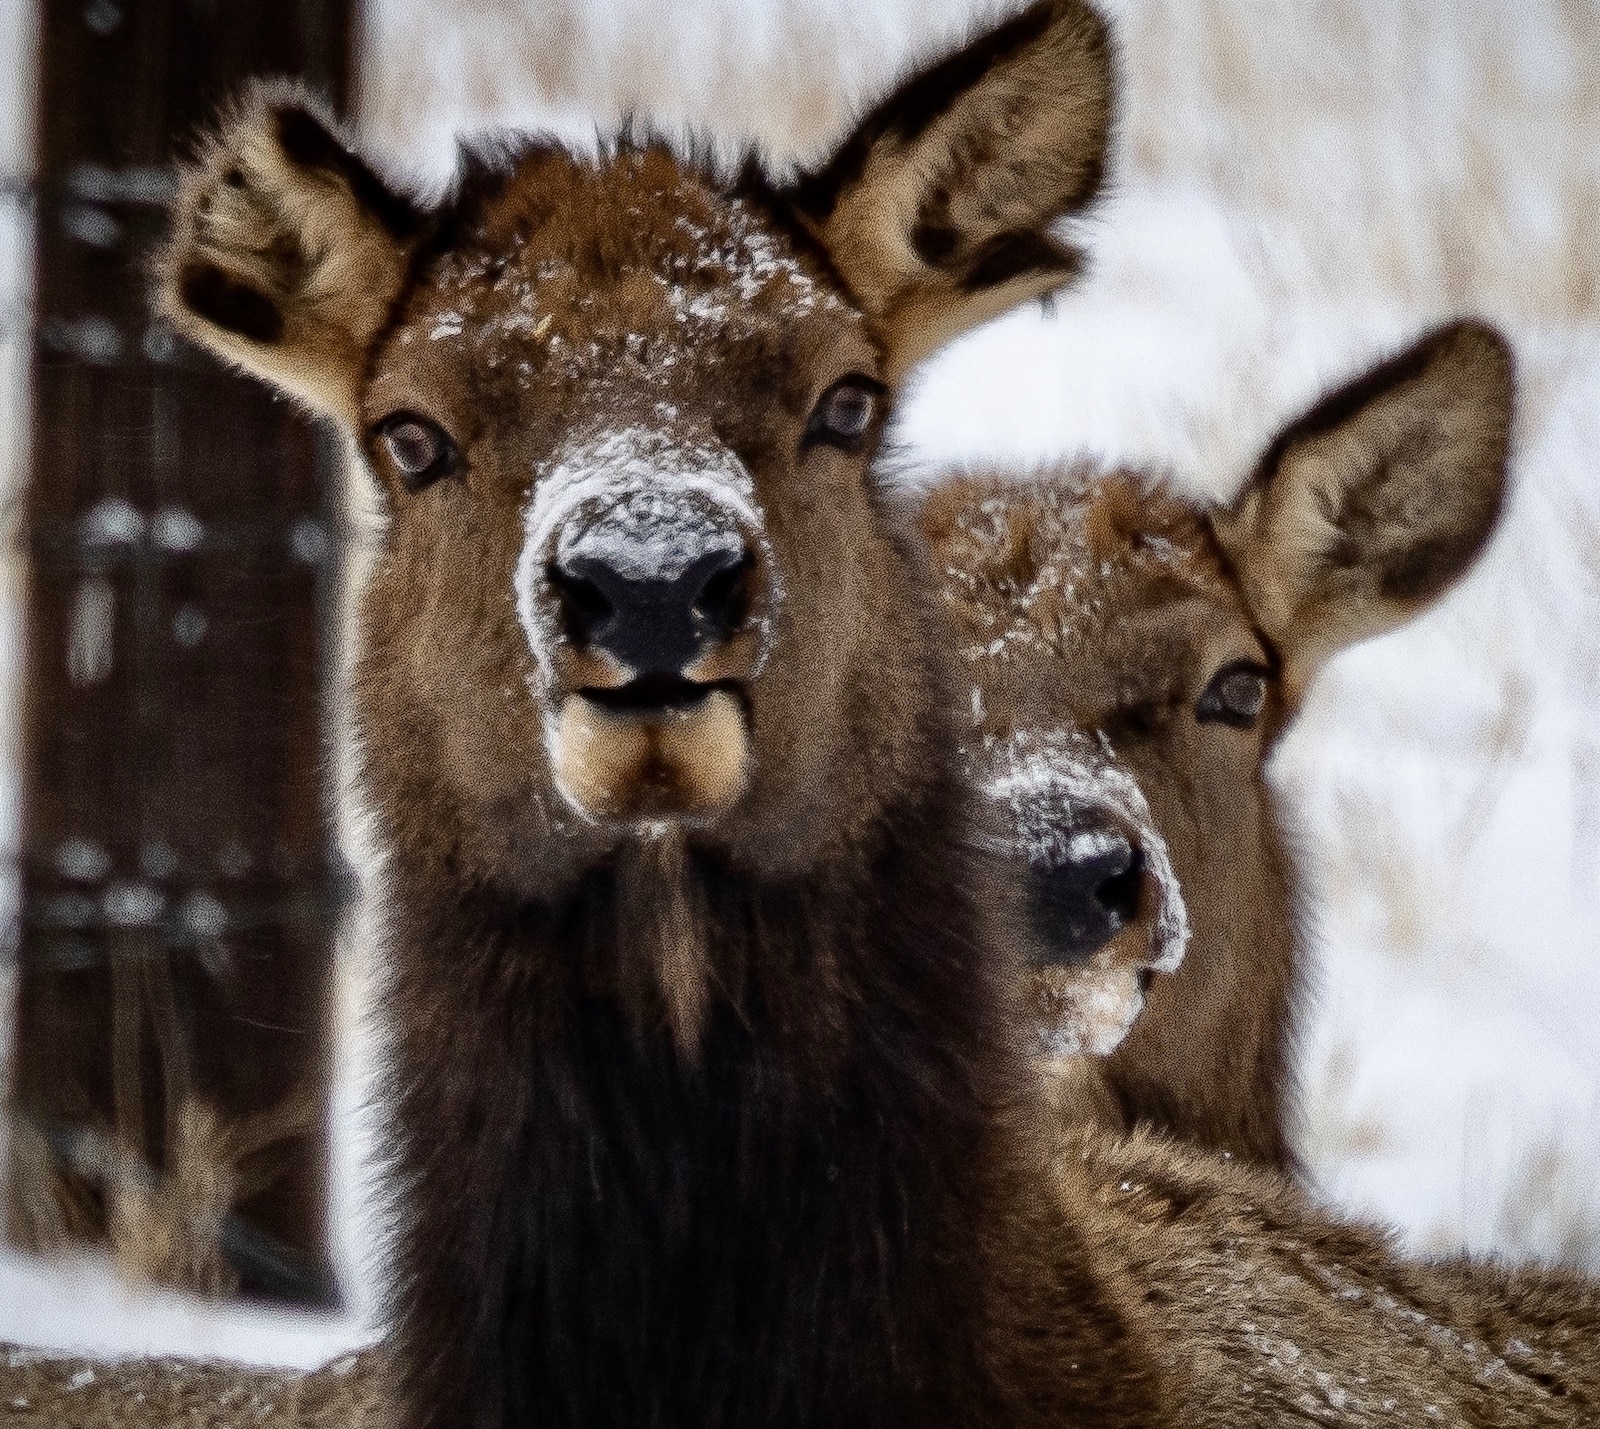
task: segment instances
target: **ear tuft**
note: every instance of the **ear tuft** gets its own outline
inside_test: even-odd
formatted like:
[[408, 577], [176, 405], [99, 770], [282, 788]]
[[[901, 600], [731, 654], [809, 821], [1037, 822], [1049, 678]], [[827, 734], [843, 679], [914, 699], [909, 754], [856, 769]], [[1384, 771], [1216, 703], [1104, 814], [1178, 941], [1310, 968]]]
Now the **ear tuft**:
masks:
[[1297, 694], [1324, 659], [1338, 648], [1397, 624], [1435, 600], [1477, 559], [1496, 523], [1504, 498], [1514, 387], [1512, 354], [1502, 335], [1483, 323], [1466, 320], [1446, 326], [1322, 399], [1274, 439], [1232, 509], [1213, 518], [1214, 530], [1232, 561], [1255, 617], [1284, 655], [1287, 686]]
[[835, 266], [884, 334], [896, 375], [948, 338], [1031, 297], [1054, 291], [1081, 271], [1081, 253], [1050, 232], [1056, 221], [1087, 206], [1101, 187], [1110, 127], [1114, 67], [1110, 34], [1098, 14], [1081, 0], [1040, 0], [911, 78], [872, 109], [827, 164], [793, 184], [788, 197], [828, 248]]
[[171, 206], [171, 234], [156, 260], [156, 306], [187, 336], [329, 415], [353, 417], [364, 357], [403, 285], [411, 250], [425, 225], [425, 214], [409, 199], [393, 190], [346, 144], [333, 117], [296, 85], [263, 81], [249, 88], [181, 170], [178, 195]]

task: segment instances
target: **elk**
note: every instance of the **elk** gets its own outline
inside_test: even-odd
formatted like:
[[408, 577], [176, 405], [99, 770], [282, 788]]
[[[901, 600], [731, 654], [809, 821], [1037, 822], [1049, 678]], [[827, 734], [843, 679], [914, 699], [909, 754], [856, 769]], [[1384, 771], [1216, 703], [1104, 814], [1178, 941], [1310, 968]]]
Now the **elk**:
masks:
[[[161, 309], [187, 335], [333, 419], [364, 453], [388, 502], [388, 525], [362, 593], [352, 689], [363, 799], [382, 850], [395, 1229], [393, 1323], [400, 1425], [1005, 1423], [1152, 1420], [1159, 1377], [1115, 1299], [1075, 1285], [1095, 1313], [1054, 1316], [1049, 1356], [1006, 1323], [1003, 1306], [1064, 1304], [1025, 1138], [1004, 1114], [1023, 1092], [1003, 959], [984, 952], [990, 874], [969, 843], [931, 589], [871, 474], [892, 383], [946, 337], [1070, 279], [1081, 259], [1053, 230], [1099, 189], [1109, 123], [1111, 67], [1106, 27], [1078, 0], [1044, 0], [1000, 23], [887, 95], [824, 164], [787, 182], [628, 134], [589, 157], [532, 139], [478, 155], [449, 200], [430, 210], [385, 183], [302, 95], [267, 85], [245, 96], [184, 174], [158, 284]], [[1063, 1382], [1056, 1363], [1095, 1364], [1094, 1376]]]
[[[1271, 1395], [1248, 1408], [1267, 1349], [1239, 1354], [1237, 1309], [1259, 1303], [1264, 1345], [1302, 1338], [1378, 1375], [1396, 1403], [1507, 1404], [1506, 1422], [1546, 1423], [1593, 1388], [1562, 1356], [1595, 1322], [1579, 1283], [1404, 1267], [1377, 1234], [1331, 1224], [1277, 1183], [1191, 1163], [1166, 1142], [1083, 1139], [1047, 1155], [1033, 1075], [1019, 1044], [1022, 939], [1007, 923], [1009, 868], [977, 839], [945, 657], [950, 635], [927, 564], [880, 487], [874, 459], [898, 377], [950, 334], [1068, 279], [1079, 261], [1053, 228], [1098, 188], [1110, 106], [1106, 29], [1075, 0], [1043, 0], [905, 81], [821, 166], [788, 182], [629, 136], [591, 156], [530, 140], [478, 158], [452, 196], [430, 209], [387, 185], [304, 95], [270, 86], [248, 94], [184, 173], [158, 286], [162, 310], [190, 337], [337, 421], [371, 466], [389, 518], [362, 592], [352, 690], [365, 804], [382, 851], [393, 1235], [389, 1399], [396, 1425], [1140, 1425], [1279, 1423]], [[1314, 1250], [1339, 1293], [1293, 1297], [1262, 1277], [1299, 1275]]]
[[1495, 525], [1503, 498], [1509, 360], [1496, 334], [1465, 322], [1447, 327], [1321, 400], [1274, 439], [1231, 507], [1204, 511], [1171, 495], [1148, 473], [1066, 466], [1025, 481], [971, 473], [936, 490], [919, 515], [953, 615], [971, 697], [967, 757], [975, 780], [998, 800], [1006, 850], [1021, 860], [1035, 954], [1029, 989], [1054, 1090], [1074, 1109], [1126, 1126], [1143, 1121], [1177, 1136], [1288, 1170], [1293, 1101], [1291, 1051], [1301, 922], [1294, 862], [1263, 767], [1323, 662], [1339, 650], [1426, 610], [1474, 563]]

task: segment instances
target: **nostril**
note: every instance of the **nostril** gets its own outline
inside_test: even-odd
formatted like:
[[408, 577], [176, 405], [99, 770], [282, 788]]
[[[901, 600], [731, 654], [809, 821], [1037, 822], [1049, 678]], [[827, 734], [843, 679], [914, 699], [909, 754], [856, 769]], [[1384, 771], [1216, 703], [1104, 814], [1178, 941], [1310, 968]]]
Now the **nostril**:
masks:
[[1138, 918], [1145, 863], [1142, 853], [1120, 831], [1098, 827], [1076, 830], [1067, 840], [1059, 860], [1030, 869], [1028, 901], [1030, 919], [1041, 940], [1037, 954], [1048, 964], [1069, 965], [1086, 960]]
[[1138, 847], [1131, 847], [1128, 852], [1126, 867], [1103, 879], [1095, 888], [1095, 900], [1122, 926], [1135, 921], [1139, 914], [1144, 872], [1144, 855]]
[[549, 586], [559, 602], [564, 633], [573, 646], [610, 657], [635, 675], [683, 675], [701, 653], [733, 636], [747, 617], [746, 571], [752, 563], [743, 542], [736, 540], [696, 550], [686, 562], [678, 550], [593, 541], [573, 552], [558, 552], [547, 568]]
[[706, 577], [692, 608], [695, 625], [701, 635], [717, 640], [727, 639], [743, 622], [748, 608], [748, 576], [754, 562], [748, 550], [727, 553], [724, 559]]
[[588, 645], [600, 634], [616, 613], [613, 603], [594, 581], [566, 570], [552, 563], [547, 572], [550, 584], [559, 595], [567, 636], [576, 646]]

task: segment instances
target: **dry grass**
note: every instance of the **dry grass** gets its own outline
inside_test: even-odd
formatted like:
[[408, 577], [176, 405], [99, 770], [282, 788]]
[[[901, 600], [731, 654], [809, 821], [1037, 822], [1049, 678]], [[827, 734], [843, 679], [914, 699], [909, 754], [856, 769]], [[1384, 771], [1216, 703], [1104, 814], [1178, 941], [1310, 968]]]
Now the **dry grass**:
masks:
[[13, 1244], [36, 1253], [61, 1252], [86, 1242], [104, 1244], [120, 1271], [136, 1282], [164, 1284], [205, 1296], [231, 1296], [239, 1290], [239, 1273], [227, 1254], [227, 1224], [236, 1206], [268, 1186], [274, 1177], [274, 1149], [309, 1132], [318, 1119], [310, 1098], [296, 1094], [280, 1106], [244, 1118], [227, 1118], [197, 1098], [183, 1098], [169, 1120], [161, 1171], [153, 1170], [138, 1147], [124, 1136], [76, 1131], [67, 1145], [52, 1145], [40, 1127], [15, 1114], [8, 1123], [7, 1236]]
[[306, 1376], [206, 1361], [91, 1361], [78, 1357], [56, 1357], [0, 1346], [0, 1416], [6, 1424], [42, 1429], [379, 1429], [381, 1365], [374, 1354], [346, 1357]]
[[1581, 3], [1363, 3], [1239, 5], [1217, 0], [1141, 0], [1121, 6], [1132, 88], [1128, 145], [1139, 178], [1164, 185], [1196, 186], [1280, 223], [1304, 240], [1310, 274], [1330, 292], [1388, 290], [1440, 306], [1500, 309], [1545, 321], [1591, 319], [1600, 305], [1600, 250], [1591, 239], [1592, 216], [1600, 206], [1600, 46], [1595, 46], [1593, 9]]

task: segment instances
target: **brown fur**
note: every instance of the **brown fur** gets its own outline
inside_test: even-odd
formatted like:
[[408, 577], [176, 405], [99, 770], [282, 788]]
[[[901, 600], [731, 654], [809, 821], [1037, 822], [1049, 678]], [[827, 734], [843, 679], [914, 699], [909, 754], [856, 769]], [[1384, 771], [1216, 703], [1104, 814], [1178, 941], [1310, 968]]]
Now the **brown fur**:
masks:
[[1284, 1179], [1140, 1132], [1126, 1139], [1088, 1131], [1058, 1165], [1057, 1186], [1067, 1213], [1091, 1228], [1096, 1250], [1132, 1271], [1184, 1391], [1183, 1423], [1241, 1429], [1305, 1422], [1346, 1426], [1437, 1423], [1500, 1428], [1589, 1424], [1600, 1412], [1600, 1291], [1593, 1282], [1562, 1271], [1510, 1268], [1461, 1260], [1426, 1262], [1401, 1260], [1389, 1236], [1368, 1226], [1330, 1220]]
[[[723, 177], [656, 144], [624, 142], [592, 162], [534, 143], [477, 166], [419, 237], [399, 223], [375, 275], [389, 313], [372, 332], [367, 289], [300, 311], [300, 278], [326, 272], [305, 229], [329, 217], [358, 252], [404, 204], [368, 194], [370, 171], [267, 104], [217, 140], [218, 153], [279, 152], [241, 169], [250, 219], [224, 241], [199, 222], [178, 222], [165, 273], [215, 266], [227, 283], [165, 289], [188, 332], [342, 419], [367, 451], [389, 506], [388, 529], [364, 593], [355, 689], [365, 799], [382, 847], [395, 1229], [391, 1404], [400, 1429], [450, 1425], [1177, 1425], [1207, 1399], [1167, 1340], [1204, 1332], [1205, 1307], [1164, 1304], [1106, 1199], [1094, 1158], [1067, 1156], [1052, 1180], [1017, 1039], [1015, 942], [987, 943], [992, 864], [970, 836], [933, 588], [876, 490], [870, 463], [883, 412], [847, 439], [818, 424], [839, 384], [878, 394], [926, 334], [894, 320], [896, 287], [849, 277], [862, 233], [750, 170]], [[1093, 185], [1104, 128], [1064, 123], [1092, 152], [1041, 150], [1034, 109], [1092, 112], [1106, 87], [1103, 35], [1077, 6], [1048, 4], [905, 87], [862, 125], [863, 167], [833, 165], [837, 196], [868, 208], [929, 161], [976, 199], [948, 202], [968, 289], [1005, 292], [1028, 242], [997, 250], [982, 225], [992, 208], [1046, 246], [1048, 224]], [[563, 586], [567, 545], [642, 513], [648, 535], [724, 519], [750, 563], [749, 592], [714, 647], [729, 673], [716, 685], [650, 684], [636, 655], [597, 661]], [[740, 725], [676, 720], [721, 693], [738, 703]], [[189, 181], [181, 214], [203, 214], [215, 166]], [[730, 777], [731, 801], [697, 796], [711, 770]], [[1011, 208], [1037, 167], [1049, 202]], [[1181, 1173], [1167, 1149], [1140, 1148], [1157, 1169]], [[605, 509], [578, 501], [599, 481]]]
[[[1510, 416], [1510, 358], [1501, 339], [1482, 325], [1455, 324], [1324, 398], [1274, 441], [1232, 507], [1209, 513], [1176, 500], [1149, 476], [1061, 471], [1023, 482], [967, 477], [935, 492], [921, 516], [962, 632], [960, 661], [976, 700], [969, 741], [981, 772], [984, 747], [1028, 731], [1074, 730], [1106, 742], [1143, 791], [1172, 858], [1188, 909], [1193, 941], [1177, 974], [1156, 977], [1130, 1035], [1107, 1061], [1066, 1066], [1065, 1104], [1127, 1124], [1145, 1121], [1184, 1138], [1287, 1167], [1294, 1098], [1289, 1064], [1301, 924], [1292, 855], [1263, 768], [1320, 663], [1342, 646], [1388, 628], [1434, 602], [1479, 554], [1501, 507]], [[1243, 658], [1270, 674], [1262, 714], [1247, 730], [1198, 722], [1197, 704], [1216, 672]], [[1079, 970], [1042, 968], [1033, 977], [1071, 980]]]
[[[1145, 1322], [1182, 1400], [1173, 1416], [1089, 1421], [1225, 1429], [1273, 1429], [1299, 1423], [1377, 1429], [1396, 1424], [1472, 1425], [1477, 1429], [1528, 1429], [1589, 1424], [1600, 1412], [1600, 1298], [1593, 1283], [1561, 1271], [1456, 1261], [1401, 1261], [1388, 1237], [1373, 1228], [1328, 1220], [1284, 1180], [1142, 1133], [1125, 1138], [1088, 1128], [1076, 1133], [1057, 1165], [1050, 1191], [1057, 1211], [1080, 1229], [1079, 1251], [1086, 1263], [1120, 1267], [1128, 1313]], [[217, 1364], [139, 1361], [110, 1366], [0, 1350], [0, 1397], [19, 1424], [84, 1429], [214, 1425], [249, 1406], [251, 1424], [274, 1429], [383, 1429], [388, 1370], [381, 1352], [372, 1351], [306, 1378]], [[72, 1388], [92, 1368], [92, 1383]]]
[[[401, 1425], [1148, 1422], [1164, 1394], [1154, 1353], [1128, 1321], [1133, 1287], [1036, 1249], [1071, 1233], [1048, 1213], [1029, 1141], [1005, 1113], [1029, 1084], [1013, 1050], [1002, 966], [983, 951], [985, 870], [964, 840], [964, 805], [927, 590], [868, 473], [882, 417], [837, 440], [816, 425], [840, 383], [880, 395], [928, 337], [900, 314], [923, 280], [870, 259], [875, 244], [908, 246], [920, 210], [885, 208], [871, 225], [836, 225], [754, 167], [722, 176], [653, 142], [625, 139], [591, 163], [536, 142], [478, 160], [427, 224], [382, 222], [408, 206], [365, 196], [371, 174], [289, 97], [250, 100], [187, 177], [163, 274], [166, 306], [193, 336], [318, 405], [365, 445], [390, 507], [386, 538], [364, 589], [355, 688], [365, 795], [384, 849], [396, 1197], [395, 1344]], [[945, 183], [949, 234], [972, 254], [948, 310], [976, 315], [1020, 298], [1018, 255], [1049, 248], [1048, 225], [1092, 194], [1105, 138], [1107, 70], [1103, 28], [1077, 4], [1046, 3], [906, 86], [864, 121], [866, 166], [829, 169], [839, 205]], [[664, 709], [633, 661], [579, 638], [566, 545], [639, 519], [669, 532], [719, 520], [742, 541], [750, 572], [738, 619], [713, 648], [719, 679]], [[449, 462], [435, 481], [414, 482], [385, 434], [398, 422]], [[343, 304], [315, 295], [358, 261], [373, 272]], [[984, 226], [996, 212], [1015, 230], [1004, 254]]]

